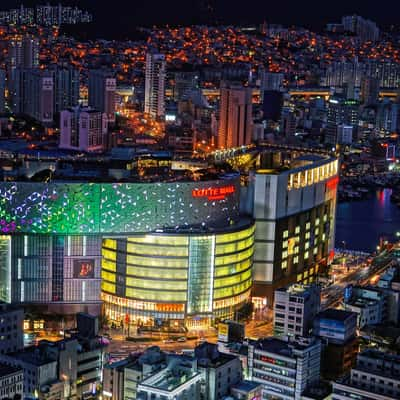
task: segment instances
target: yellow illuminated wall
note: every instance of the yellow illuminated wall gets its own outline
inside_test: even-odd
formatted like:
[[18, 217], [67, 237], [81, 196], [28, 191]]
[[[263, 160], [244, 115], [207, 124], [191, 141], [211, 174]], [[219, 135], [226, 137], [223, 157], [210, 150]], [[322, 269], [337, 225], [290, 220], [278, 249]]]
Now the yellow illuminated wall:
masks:
[[[183, 315], [187, 310], [189, 287], [189, 259], [197, 259], [194, 255], [189, 254], [191, 250], [190, 241], [202, 239], [202, 235], [187, 235], [150, 234], [122, 239], [107, 239], [103, 240], [102, 283], [103, 299], [106, 307], [121, 308], [121, 314], [127, 312], [132, 314], [153, 315], [155, 311], [160, 312], [178, 312]], [[212, 248], [206, 250], [212, 255], [210, 263], [211, 280], [212, 306], [219, 316], [232, 311], [232, 307], [238, 306], [249, 299], [252, 282], [252, 274], [254, 243], [254, 224], [241, 230], [220, 234], [215, 234], [215, 240], [206, 240]], [[203, 237], [211, 238], [210, 234]]]

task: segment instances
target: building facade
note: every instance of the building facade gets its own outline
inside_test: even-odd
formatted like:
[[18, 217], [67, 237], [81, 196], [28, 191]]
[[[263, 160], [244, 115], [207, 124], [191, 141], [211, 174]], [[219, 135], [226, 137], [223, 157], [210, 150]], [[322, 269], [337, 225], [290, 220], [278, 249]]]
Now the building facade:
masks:
[[107, 316], [114, 321], [121, 321], [128, 315], [130, 320], [145, 323], [149, 321], [164, 320], [180, 325], [185, 324], [192, 327], [208, 325], [216, 318], [232, 317], [234, 312], [248, 301], [252, 284], [252, 261], [254, 238], [254, 224], [249, 220], [223, 230], [219, 233], [210, 232], [206, 233], [161, 233], [132, 236], [125, 239], [105, 239], [103, 245], [102, 278], [102, 296]]
[[162, 120], [165, 118], [165, 89], [166, 65], [165, 56], [161, 54], [157, 54], [147, 53], [146, 58], [145, 83], [145, 105], [144, 109], [145, 113], [149, 114], [151, 118]]
[[303, 285], [295, 284], [285, 288], [279, 289], [275, 291], [274, 308], [274, 329], [275, 335], [294, 336], [308, 336], [312, 328], [312, 323], [320, 308], [320, 288], [316, 285]]
[[272, 338], [264, 339], [249, 345], [249, 366], [250, 380], [263, 384], [263, 398], [267, 399], [271, 398], [278, 400], [300, 400], [302, 394], [306, 387], [319, 381], [320, 375], [320, 367], [321, 345], [320, 341], [314, 338], [310, 339], [299, 339], [295, 341], [289, 342], [271, 337]]
[[221, 96], [219, 116], [219, 122], [217, 142], [219, 148], [232, 148], [250, 144], [252, 140], [253, 125], [252, 108], [252, 89], [238, 84], [228, 83], [221, 83]]
[[113, 73], [110, 71], [102, 69], [92, 70], [89, 73], [89, 83], [88, 90], [89, 94], [88, 105], [94, 109], [106, 114], [108, 123], [113, 125], [115, 122], [116, 100], [116, 79]]
[[338, 161], [333, 157], [314, 155], [303, 155], [287, 163], [279, 161], [270, 167], [260, 168], [251, 175], [246, 195], [250, 211], [256, 221], [253, 296], [265, 299], [268, 305], [272, 306], [275, 289], [296, 283], [312, 283], [319, 272], [323, 270], [330, 261], [333, 254], [334, 242], [337, 186], [338, 182]]
[[60, 148], [65, 149], [78, 150], [88, 152], [99, 152], [105, 150], [107, 143], [108, 122], [106, 114], [89, 108], [84, 108], [78, 107], [76, 108], [62, 111], [60, 117]]

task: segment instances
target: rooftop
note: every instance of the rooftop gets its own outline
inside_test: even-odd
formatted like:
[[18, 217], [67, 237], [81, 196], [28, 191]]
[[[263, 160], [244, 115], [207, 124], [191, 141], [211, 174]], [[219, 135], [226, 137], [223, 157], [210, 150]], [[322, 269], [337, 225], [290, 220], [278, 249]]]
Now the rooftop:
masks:
[[276, 354], [287, 357], [294, 357], [293, 351], [297, 350], [301, 351], [305, 350], [318, 342], [315, 338], [297, 338], [293, 341], [287, 341], [273, 337], [269, 337], [267, 338], [258, 340], [254, 345], [255, 349]]
[[23, 372], [22, 368], [12, 366], [4, 364], [0, 364], [0, 377], [4, 377], [18, 372]]
[[330, 308], [320, 312], [318, 315], [319, 318], [332, 319], [332, 320], [345, 321], [348, 319], [356, 316], [356, 313], [349, 311], [341, 310]]

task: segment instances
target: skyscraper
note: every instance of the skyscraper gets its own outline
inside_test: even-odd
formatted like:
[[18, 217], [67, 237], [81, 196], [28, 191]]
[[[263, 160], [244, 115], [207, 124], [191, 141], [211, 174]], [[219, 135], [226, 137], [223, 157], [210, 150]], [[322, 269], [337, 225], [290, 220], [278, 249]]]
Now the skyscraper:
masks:
[[6, 112], [5, 111], [5, 93], [6, 75], [5, 70], [1, 69], [0, 70], [0, 113]]
[[44, 124], [52, 123], [54, 115], [54, 78], [52, 73], [48, 70], [30, 69], [18, 69], [15, 70], [15, 92], [13, 98], [13, 111], [17, 113], [23, 113], [28, 115], [40, 122]]
[[38, 67], [39, 63], [39, 43], [38, 39], [32, 36], [27, 35], [25, 36], [16, 36], [9, 41], [8, 54], [8, 58], [9, 72], [11, 72], [17, 68], [34, 68]]
[[106, 114], [108, 123], [112, 124], [115, 123], [115, 102], [116, 80], [115, 76], [111, 71], [103, 69], [91, 70], [89, 74], [89, 106], [97, 110]]
[[236, 83], [227, 83], [225, 82], [221, 84], [221, 94], [220, 113], [218, 135], [218, 148], [230, 148], [250, 144], [252, 139], [252, 127], [253, 123], [252, 114], [252, 89]]
[[77, 106], [79, 99], [79, 70], [71, 67], [57, 67], [54, 71], [54, 86], [55, 102], [55, 112], [60, 112], [68, 108]]
[[328, 103], [327, 126], [326, 125], [325, 143], [332, 145], [336, 145], [338, 142], [338, 125], [344, 124], [356, 128], [358, 124], [359, 110], [359, 103], [354, 100], [346, 100], [342, 98], [336, 97], [338, 98], [331, 98]]
[[378, 102], [380, 85], [379, 86], [379, 81], [377, 78], [369, 77], [364, 77], [361, 82], [361, 100], [364, 105], [374, 105]]
[[25, 36], [15, 36], [9, 41], [7, 67], [8, 71], [8, 89], [10, 94], [12, 111], [17, 112], [22, 112], [23, 105], [21, 105], [22, 99], [21, 94], [24, 89], [20, 86], [23, 81], [23, 76], [21, 76], [21, 71], [27, 69], [36, 69], [39, 65], [39, 43], [38, 39], [32, 36], [27, 35]]
[[164, 119], [165, 113], [165, 80], [166, 70], [165, 56], [161, 54], [155, 54], [147, 53], [146, 58], [145, 83], [145, 113], [149, 114], [151, 118], [160, 120]]
[[60, 139], [60, 148], [86, 151], [87, 152], [104, 150], [107, 140], [106, 141], [107, 129], [107, 119], [106, 114], [89, 108], [76, 107], [75, 109], [62, 110], [60, 117], [60, 130], [61, 134]]

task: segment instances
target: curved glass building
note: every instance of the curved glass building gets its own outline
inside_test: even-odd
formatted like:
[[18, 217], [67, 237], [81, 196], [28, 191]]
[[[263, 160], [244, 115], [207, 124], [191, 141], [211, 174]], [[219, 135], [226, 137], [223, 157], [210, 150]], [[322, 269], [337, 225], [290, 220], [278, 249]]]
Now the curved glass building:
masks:
[[208, 326], [214, 319], [230, 317], [249, 299], [252, 283], [252, 259], [254, 247], [254, 225], [251, 219], [243, 219], [236, 224], [217, 232], [199, 232], [193, 231], [166, 233], [152, 233], [117, 239], [110, 238], [103, 241], [102, 256], [102, 297], [106, 315], [113, 321], [129, 320], [141, 324], [160, 323], [156, 321], [168, 321], [174, 325], [185, 325], [189, 328]]

